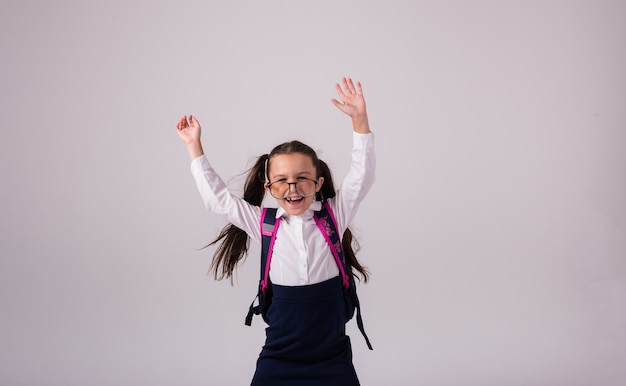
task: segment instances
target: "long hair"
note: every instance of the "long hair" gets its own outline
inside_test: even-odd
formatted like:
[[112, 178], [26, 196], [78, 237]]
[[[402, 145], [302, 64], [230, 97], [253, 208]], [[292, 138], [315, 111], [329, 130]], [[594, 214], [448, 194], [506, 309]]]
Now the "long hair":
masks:
[[[265, 189], [264, 184], [268, 178], [266, 174], [272, 159], [275, 155], [284, 154], [300, 153], [310, 157], [316, 169], [317, 177], [323, 177], [324, 181], [320, 190], [316, 195], [316, 200], [324, 202], [329, 199], [335, 197], [336, 193], [331, 172], [326, 163], [318, 158], [316, 152], [310, 147], [299, 141], [291, 141], [276, 146], [270, 153], [260, 156], [248, 172], [244, 186], [243, 199], [254, 206], [261, 206], [265, 195]], [[211, 242], [208, 246], [219, 244], [213, 258], [210, 269], [217, 280], [228, 278], [233, 282], [233, 274], [238, 264], [246, 257], [249, 247], [249, 236], [242, 230], [232, 224], [228, 224], [221, 231], [215, 240]], [[369, 278], [369, 271], [357, 260], [356, 253], [359, 249], [358, 243], [354, 238], [351, 231], [348, 227], [343, 234], [342, 241], [347, 271], [353, 276], [367, 282]]]

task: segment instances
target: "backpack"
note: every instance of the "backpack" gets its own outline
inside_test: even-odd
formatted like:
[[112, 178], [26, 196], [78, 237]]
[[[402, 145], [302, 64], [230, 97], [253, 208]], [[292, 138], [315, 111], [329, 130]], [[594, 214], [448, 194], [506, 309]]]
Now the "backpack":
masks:
[[[342, 280], [343, 293], [345, 302], [345, 312], [346, 322], [352, 319], [356, 311], [357, 326], [364, 337], [369, 349], [373, 349], [364, 329], [358, 296], [356, 290], [356, 284], [353, 276], [347, 271], [342, 244], [338, 231], [334, 214], [329, 204], [325, 201], [321, 210], [315, 212], [314, 219], [331, 250], [339, 269]], [[263, 208], [260, 222], [262, 242], [260, 273], [260, 280], [257, 295], [251, 304], [244, 323], [250, 327], [254, 315], [261, 315], [267, 324], [266, 313], [272, 303], [272, 288], [269, 276], [269, 272], [274, 242], [281, 220], [276, 218], [277, 208]], [[253, 305], [258, 298], [258, 305]]]

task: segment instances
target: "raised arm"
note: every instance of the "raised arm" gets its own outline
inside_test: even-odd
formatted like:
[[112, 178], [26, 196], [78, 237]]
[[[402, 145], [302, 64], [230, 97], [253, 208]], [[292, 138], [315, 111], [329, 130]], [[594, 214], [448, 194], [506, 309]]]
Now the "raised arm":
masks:
[[228, 189], [225, 182], [212, 167], [204, 154], [200, 139], [201, 135], [201, 127], [197, 119], [191, 115], [182, 117], [176, 124], [177, 133], [185, 144], [191, 160], [191, 171], [194, 177], [196, 184], [206, 208], [243, 230], [256, 240], [260, 241], [259, 221], [261, 210], [258, 206], [251, 205], [241, 198], [234, 196]]
[[341, 86], [338, 82], [335, 87], [342, 102], [340, 102], [336, 99], [331, 99], [331, 102], [340, 110], [351, 117], [354, 131], [358, 133], [365, 134], [370, 133], [365, 101], [362, 90], [361, 83], [357, 82], [356, 89], [351, 78], [347, 78], [343, 77]]
[[335, 99], [331, 100], [339, 110], [351, 117], [354, 132], [353, 137], [352, 158], [349, 170], [337, 192], [337, 196], [331, 201], [342, 233], [353, 219], [361, 202], [373, 184], [375, 177], [375, 159], [373, 135], [370, 131], [364, 98], [360, 82], [357, 82], [356, 89], [351, 79], [342, 78], [342, 86], [336, 83], [336, 89], [343, 103]]
[[191, 115], [187, 116], [183, 116], [176, 125], [177, 132], [183, 142], [185, 143], [191, 160], [193, 160], [204, 154], [200, 139], [201, 137], [201, 126], [195, 117]]

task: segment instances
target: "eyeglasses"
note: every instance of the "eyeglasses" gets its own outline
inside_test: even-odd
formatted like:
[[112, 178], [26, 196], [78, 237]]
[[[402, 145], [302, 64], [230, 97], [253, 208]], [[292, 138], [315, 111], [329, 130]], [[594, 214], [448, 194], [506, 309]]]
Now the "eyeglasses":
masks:
[[279, 199], [283, 199], [288, 197], [291, 190], [291, 185], [295, 185], [295, 190], [298, 194], [304, 198], [309, 197], [315, 195], [316, 191], [316, 186], [318, 181], [304, 177], [299, 177], [296, 182], [289, 182], [282, 180], [276, 181], [269, 184], [267, 186], [271, 195], [275, 198]]

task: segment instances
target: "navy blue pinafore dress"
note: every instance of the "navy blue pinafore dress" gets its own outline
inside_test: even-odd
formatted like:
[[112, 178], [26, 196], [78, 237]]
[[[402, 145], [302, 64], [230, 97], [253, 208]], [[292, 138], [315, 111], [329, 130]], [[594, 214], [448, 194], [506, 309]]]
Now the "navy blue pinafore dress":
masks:
[[[346, 320], [346, 302], [343, 275], [347, 281], [343, 265], [340, 268], [340, 276], [315, 284], [300, 286], [286, 286], [273, 284], [269, 279], [269, 269], [273, 244], [273, 236], [278, 228], [278, 222], [274, 229], [273, 215], [266, 216], [264, 212], [260, 230], [264, 236], [261, 266], [261, 283], [259, 287], [259, 306], [255, 307], [251, 306], [245, 323], [250, 325], [253, 313], [257, 314], [261, 313], [268, 324], [266, 331], [266, 341], [259, 356], [251, 386], [309, 386], [329, 385], [356, 386], [360, 384], [352, 362], [352, 352], [350, 339], [345, 332]], [[364, 332], [359, 314], [359, 326], [371, 350], [368, 338]], [[336, 230], [332, 216], [333, 225], [325, 232], [330, 233]], [[329, 221], [317, 224], [323, 228], [330, 225]], [[264, 301], [264, 295], [269, 299]]]
[[252, 382], [252, 386], [275, 386], [342, 385], [347, 386], [360, 385], [352, 361], [352, 353], [350, 339], [345, 333], [345, 306], [341, 280], [338, 276], [332, 279], [316, 284], [292, 287], [272, 284], [273, 296], [272, 303], [267, 312], [266, 342], [257, 361], [257, 368]]

